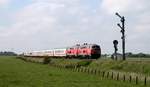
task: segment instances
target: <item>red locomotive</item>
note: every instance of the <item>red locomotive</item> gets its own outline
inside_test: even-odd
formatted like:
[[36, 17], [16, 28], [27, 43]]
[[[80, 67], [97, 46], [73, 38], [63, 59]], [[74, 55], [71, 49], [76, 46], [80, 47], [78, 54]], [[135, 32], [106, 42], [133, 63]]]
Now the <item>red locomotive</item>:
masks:
[[69, 58], [82, 58], [95, 59], [99, 58], [101, 55], [101, 50], [99, 45], [95, 44], [90, 44], [84, 43], [86, 44], [80, 45], [78, 44], [74, 46], [66, 48], [47, 50], [41, 51], [37, 51], [24, 53], [24, 56], [33, 57], [53, 57], [58, 58], [62, 57]]
[[65, 57], [70, 58], [75, 58], [73, 57], [82, 58], [90, 58], [88, 59], [99, 58], [101, 55], [101, 50], [99, 45], [93, 44], [88, 44], [86, 43], [82, 45], [76, 44], [78, 45], [67, 48], [66, 54], [68, 55]]

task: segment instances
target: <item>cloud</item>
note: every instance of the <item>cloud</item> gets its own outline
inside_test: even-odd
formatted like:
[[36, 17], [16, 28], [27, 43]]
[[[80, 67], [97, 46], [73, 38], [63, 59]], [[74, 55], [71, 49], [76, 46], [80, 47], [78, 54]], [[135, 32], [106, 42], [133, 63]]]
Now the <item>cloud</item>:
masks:
[[10, 2], [10, 0], [0, 0], [0, 7], [3, 6], [8, 5]]
[[[103, 0], [101, 6], [100, 4], [100, 9], [104, 12], [102, 13], [109, 14], [106, 16], [110, 17], [109, 16], [115, 17], [115, 13], [118, 12], [122, 15], [125, 16], [126, 20], [126, 47], [127, 47], [126, 51], [130, 51], [138, 53], [139, 52], [145, 52], [149, 53], [150, 52], [148, 48], [149, 48], [148, 44], [150, 44], [150, 40], [149, 42], [150, 37], [148, 33], [150, 33], [150, 29], [149, 31], [150, 26], [149, 25], [150, 21], [145, 19], [149, 19], [150, 11], [149, 12], [150, 5], [148, 0], [116, 0]], [[119, 22], [119, 20], [116, 16], [116, 19], [112, 20], [113, 21], [117, 23]], [[117, 28], [116, 26], [112, 28]], [[120, 46], [119, 48], [121, 48]]]
[[102, 8], [107, 12], [111, 14], [114, 14], [116, 12], [126, 13], [130, 13], [134, 12], [135, 14], [135, 12], [143, 10], [147, 8], [148, 6], [149, 8], [150, 3], [149, 5], [149, 1], [145, 0], [103, 0], [102, 3], [101, 8]]
[[[52, 2], [54, 3], [49, 3], [41, 1], [42, 2], [37, 1], [39, 2], [36, 2], [27, 6], [16, 13], [16, 16], [14, 16], [14, 24], [11, 25], [8, 29], [4, 30], [3, 35], [1, 35], [1, 38], [6, 38], [10, 39], [7, 41], [3, 39], [1, 42], [4, 42], [9, 44], [10, 40], [13, 45], [11, 46], [15, 48], [19, 48], [23, 49], [22, 47], [29, 50], [36, 50], [40, 49], [58, 47], [58, 45], [58, 44], [62, 44], [63, 45], [59, 45], [59, 47], [61, 46], [63, 47], [64, 45], [63, 44], [69, 43], [71, 40], [72, 42], [74, 38], [71, 38], [71, 36], [68, 36], [75, 31], [80, 30], [79, 27], [82, 23], [80, 23], [80, 18], [82, 18], [81, 16], [85, 14], [82, 12], [80, 12], [80, 8], [78, 8], [66, 5], [65, 3], [58, 3]], [[84, 17], [84, 23], [86, 22]], [[62, 41], [66, 39], [67, 41]]]
[[113, 46], [112, 41], [115, 39], [119, 40], [119, 48], [121, 53], [121, 34], [119, 28], [115, 25], [120, 21], [114, 14], [115, 12], [119, 12], [126, 17], [126, 29], [127, 51], [137, 52], [136, 48], [142, 49], [138, 51], [149, 52], [150, 48], [146, 47], [150, 42], [148, 41], [150, 37], [148, 33], [150, 32], [149, 27], [150, 20], [144, 20], [149, 18], [149, 13], [150, 15], [148, 1], [144, 0], [143, 1], [129, 0], [126, 1], [122, 0], [102, 0], [102, 2], [98, 4], [100, 8], [90, 9], [80, 0], [33, 0], [33, 2], [25, 6], [16, 12], [13, 16], [13, 21], [11, 25], [6, 27], [0, 27], [0, 41], [1, 45], [0, 46], [1, 50], [14, 48], [15, 51], [20, 52], [28, 51], [33, 50], [39, 50], [55, 48], [64, 47], [70, 46], [78, 43], [82, 43], [86, 42], [91, 43], [96, 43], [101, 45], [102, 51], [104, 53], [113, 53]]

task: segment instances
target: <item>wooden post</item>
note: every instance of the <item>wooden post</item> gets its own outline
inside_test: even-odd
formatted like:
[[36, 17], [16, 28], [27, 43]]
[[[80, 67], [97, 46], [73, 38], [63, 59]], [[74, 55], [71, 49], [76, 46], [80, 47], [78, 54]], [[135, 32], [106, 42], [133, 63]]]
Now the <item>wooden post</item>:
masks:
[[89, 69], [89, 74], [91, 74], [91, 69]]
[[147, 83], [147, 78], [145, 76], [144, 80], [144, 84], [146, 87]]
[[93, 74], [95, 74], [95, 70], [93, 68], [92, 73]]
[[89, 69], [89, 74], [91, 74], [91, 69]]
[[79, 68], [77, 68], [77, 72], [79, 72]]
[[89, 69], [87, 67], [86, 72], [87, 74]]
[[80, 69], [80, 72], [84, 71], [83, 70], [82, 66]]
[[114, 73], [112, 71], [112, 76], [111, 76], [113, 80], [113, 75]]
[[76, 65], [75, 67], [75, 70], [74, 71], [78, 70], [77, 69]]
[[97, 73], [96, 74], [97, 70], [95, 69], [95, 76]]
[[126, 79], [125, 76], [126, 75], [123, 75], [123, 79], [124, 83]]
[[138, 76], [136, 76], [136, 84], [138, 84]]
[[93, 74], [95, 74], [95, 69], [93, 69]]
[[80, 68], [78, 68], [78, 72], [80, 72]]
[[86, 72], [86, 68], [84, 68], [84, 74]]
[[100, 75], [100, 70], [98, 70], [98, 75]]
[[117, 75], [117, 80], [119, 80], [119, 72]]
[[130, 74], [129, 81], [131, 84], [132, 79], [131, 75]]
[[84, 70], [86, 69], [82, 68], [82, 72], [84, 72]]
[[102, 77], [106, 76], [105, 75], [105, 71], [102, 72]]
[[81, 72], [81, 68], [79, 68], [79, 72]]
[[107, 79], [109, 76], [109, 72], [107, 72]]
[[84, 73], [86, 73], [86, 68], [84, 68]]
[[91, 69], [91, 74], [93, 74], [93, 69]]

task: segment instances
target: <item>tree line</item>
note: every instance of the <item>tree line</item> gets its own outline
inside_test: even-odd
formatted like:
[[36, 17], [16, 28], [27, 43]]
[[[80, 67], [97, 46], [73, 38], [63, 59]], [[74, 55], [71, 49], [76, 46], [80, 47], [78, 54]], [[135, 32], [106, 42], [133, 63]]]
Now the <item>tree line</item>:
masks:
[[7, 51], [3, 51], [3, 53], [1, 50], [0, 55], [1, 56], [15, 56], [18, 55], [14, 52]]
[[127, 55], [125, 56], [130, 57], [141, 57], [146, 58], [150, 58], [150, 54], [142, 53], [140, 53], [134, 54], [130, 52], [125, 54]]
[[[144, 58], [150, 58], [150, 54], [142, 53], [135, 53], [129, 52], [124, 54], [126, 55], [124, 56], [128, 57], [141, 58], [141, 57]], [[112, 54], [102, 54], [102, 57], [111, 57], [115, 54], [114, 53]], [[121, 53], [117, 53], [117, 56], [120, 57], [123, 55]]]

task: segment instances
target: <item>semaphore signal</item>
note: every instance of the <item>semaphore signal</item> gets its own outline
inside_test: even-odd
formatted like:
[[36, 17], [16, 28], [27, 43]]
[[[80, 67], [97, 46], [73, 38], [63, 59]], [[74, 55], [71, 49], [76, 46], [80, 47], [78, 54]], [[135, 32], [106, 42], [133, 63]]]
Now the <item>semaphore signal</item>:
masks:
[[117, 12], [116, 15], [122, 20], [120, 20], [122, 25], [118, 24], [120, 23], [116, 24], [121, 28], [122, 38], [121, 36], [122, 42], [122, 48], [123, 60], [126, 60], [125, 53], [125, 17], [124, 16], [120, 16]]

